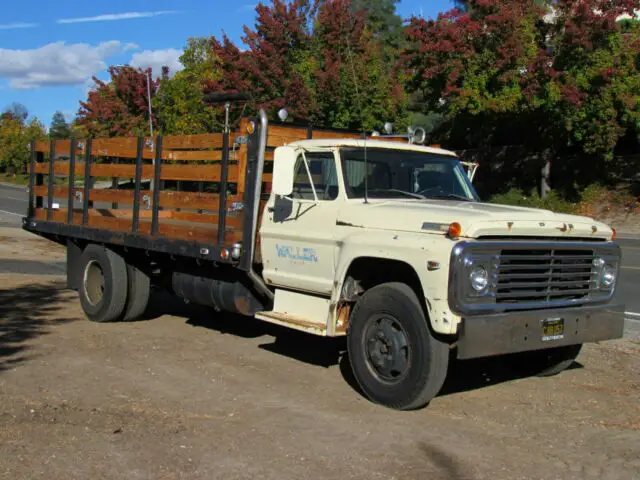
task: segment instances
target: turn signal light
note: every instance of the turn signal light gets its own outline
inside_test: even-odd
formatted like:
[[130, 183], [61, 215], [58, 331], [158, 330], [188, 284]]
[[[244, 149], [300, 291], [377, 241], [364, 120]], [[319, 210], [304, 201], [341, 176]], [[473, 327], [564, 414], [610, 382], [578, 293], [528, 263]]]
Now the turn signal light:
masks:
[[611, 241], [615, 241], [617, 237], [617, 232], [615, 228], [612, 228], [612, 232], [613, 230]]
[[447, 232], [447, 236], [452, 239], [458, 239], [461, 234], [462, 229], [461, 225], [457, 222], [454, 222], [450, 224]]

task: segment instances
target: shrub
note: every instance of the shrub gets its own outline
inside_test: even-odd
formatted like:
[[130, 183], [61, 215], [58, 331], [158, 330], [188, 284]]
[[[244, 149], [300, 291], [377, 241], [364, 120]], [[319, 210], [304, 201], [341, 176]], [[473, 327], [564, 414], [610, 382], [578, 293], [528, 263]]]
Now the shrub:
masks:
[[629, 193], [628, 187], [608, 188], [594, 183], [585, 188], [580, 195], [578, 203], [573, 203], [563, 199], [556, 191], [551, 191], [544, 200], [535, 192], [528, 195], [521, 190], [513, 188], [505, 193], [496, 195], [489, 199], [489, 203], [519, 206], [549, 210], [560, 213], [574, 214], [599, 219], [621, 214], [628, 215], [634, 212], [640, 205], [640, 200]]
[[493, 196], [488, 202], [492, 203], [518, 206], [549, 210], [561, 213], [575, 213], [577, 206], [570, 202], [561, 198], [556, 191], [551, 191], [547, 197], [543, 199], [535, 192], [527, 195], [521, 190], [513, 188], [506, 193]]

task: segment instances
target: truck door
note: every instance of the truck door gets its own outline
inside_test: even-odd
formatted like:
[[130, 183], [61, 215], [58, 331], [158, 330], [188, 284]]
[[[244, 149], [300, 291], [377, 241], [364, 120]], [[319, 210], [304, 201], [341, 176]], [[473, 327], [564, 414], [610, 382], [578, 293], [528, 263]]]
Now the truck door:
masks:
[[297, 157], [294, 170], [293, 194], [284, 197], [272, 195], [267, 204], [260, 231], [261, 239], [261, 251], [264, 269], [263, 276], [267, 282], [273, 285], [298, 290], [329, 294], [332, 289], [334, 276], [337, 245], [335, 235], [335, 227], [342, 193], [339, 189], [338, 172], [334, 150], [312, 151], [301, 151]]

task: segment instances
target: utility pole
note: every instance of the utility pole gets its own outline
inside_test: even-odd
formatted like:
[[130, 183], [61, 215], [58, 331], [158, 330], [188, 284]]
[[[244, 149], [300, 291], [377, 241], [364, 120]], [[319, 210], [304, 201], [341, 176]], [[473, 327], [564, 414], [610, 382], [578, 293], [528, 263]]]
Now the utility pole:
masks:
[[149, 119], [150, 135], [153, 139], [153, 135], [152, 114], [151, 96], [150, 81], [150, 76], [149, 71], [146, 72], [147, 82], [148, 103], [149, 113]]
[[[152, 110], [151, 99], [150, 78], [150, 74], [149, 70], [146, 71], [147, 87], [148, 99], [149, 119], [149, 123], [151, 142], [151, 150], [154, 151], [153, 136]], [[152, 178], [150, 182], [150, 190], [153, 191], [154, 189], [154, 179]], [[152, 165], [156, 166], [155, 165], [155, 155], [152, 159]]]

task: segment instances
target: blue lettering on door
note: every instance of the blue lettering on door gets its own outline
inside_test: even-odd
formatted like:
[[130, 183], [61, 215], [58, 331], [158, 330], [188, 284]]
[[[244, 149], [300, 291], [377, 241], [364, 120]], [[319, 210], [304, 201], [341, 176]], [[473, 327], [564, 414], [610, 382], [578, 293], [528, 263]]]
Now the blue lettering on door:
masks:
[[298, 247], [284, 246], [276, 245], [277, 255], [282, 258], [287, 258], [291, 260], [305, 262], [318, 263], [318, 258], [316, 254], [316, 250], [312, 248], [302, 248]]

